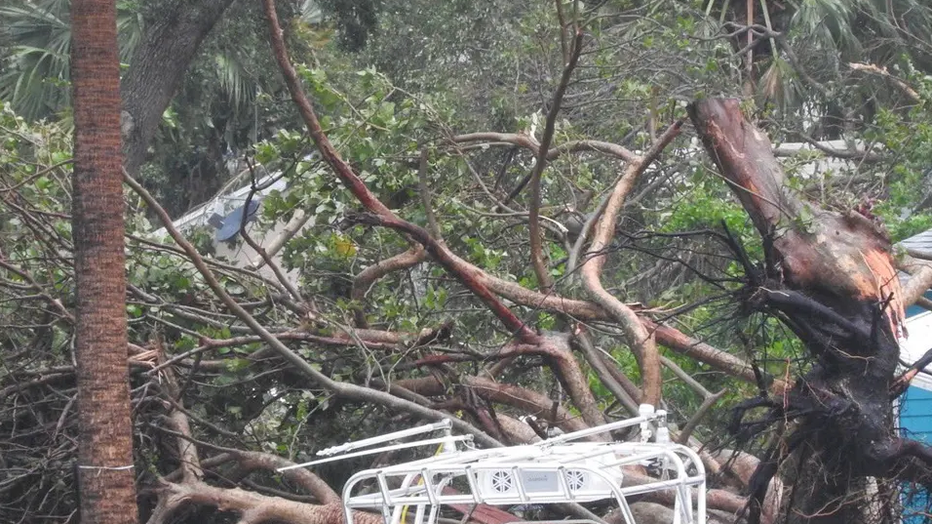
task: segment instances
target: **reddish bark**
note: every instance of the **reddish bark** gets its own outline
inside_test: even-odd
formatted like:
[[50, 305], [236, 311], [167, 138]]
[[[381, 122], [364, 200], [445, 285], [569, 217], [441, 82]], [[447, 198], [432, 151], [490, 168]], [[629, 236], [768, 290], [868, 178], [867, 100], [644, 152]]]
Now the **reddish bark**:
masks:
[[459, 258], [425, 229], [399, 218], [372, 193], [348, 163], [344, 161], [323, 132], [312, 105], [304, 92], [285, 47], [273, 0], [263, 0], [264, 9], [270, 28], [272, 49], [293, 100], [296, 104], [310, 134], [322, 157], [359, 202], [372, 214], [357, 216], [359, 222], [388, 227], [404, 234], [411, 240], [421, 244], [435, 261], [473, 293], [504, 325], [515, 338], [526, 344], [538, 344], [544, 350], [555, 356], [555, 369], [575, 402], [591, 425], [601, 423], [603, 419], [586, 380], [571, 352], [562, 351], [546, 338], [538, 334], [528, 326], [495, 295], [484, 281], [485, 272]]
[[886, 312], [894, 332], [904, 317], [900, 286], [897, 278], [889, 239], [871, 221], [855, 211], [843, 214], [822, 210], [799, 199], [787, 185], [783, 172], [772, 153], [771, 144], [766, 135], [744, 120], [736, 100], [711, 100], [700, 101], [692, 106], [693, 120], [708, 151], [763, 237], [771, 242], [787, 285], [840, 300], [883, 301], [893, 298]]
[[660, 406], [662, 382], [659, 357], [654, 336], [645, 327], [633, 309], [624, 304], [605, 289], [601, 282], [601, 272], [607, 258], [605, 250], [611, 243], [614, 234], [617, 218], [627, 197], [637, 179], [672, 140], [679, 135], [683, 121], [680, 120], [671, 125], [643, 156], [638, 157], [626, 167], [625, 171], [616, 184], [597, 223], [590, 246], [580, 269], [580, 274], [584, 287], [594, 302], [601, 306], [623, 329], [627, 343], [634, 353], [638, 361], [642, 378], [642, 391], [640, 402]]
[[[311, 524], [340, 524], [344, 522], [342, 504], [312, 505], [235, 488], [220, 488], [196, 481], [194, 482], [173, 483], [163, 482], [158, 491], [161, 500], [149, 520], [149, 524], [161, 524], [170, 522], [174, 513], [181, 507], [186, 504], [214, 507], [222, 511], [231, 511], [239, 514], [241, 523], [281, 522]], [[363, 512], [354, 512], [354, 524], [380, 524], [384, 521], [381, 516]]]
[[71, 59], [75, 132], [74, 136], [73, 225], [75, 253], [76, 301], [75, 349], [79, 430], [77, 467], [81, 521], [106, 524], [136, 522], [137, 510], [135, 496], [127, 357], [128, 344], [125, 303], [123, 196], [121, 182], [121, 162], [119, 65], [116, 24], [116, 7], [113, 0], [75, 0], [71, 7], [73, 39]]
[[547, 164], [547, 157], [552, 141], [555, 129], [555, 123], [570, 79], [579, 59], [582, 48], [584, 33], [577, 28], [577, 34], [573, 41], [569, 58], [566, 62], [560, 81], [551, 101], [542, 138], [533, 169], [530, 176], [531, 193], [528, 218], [530, 239], [530, 250], [531, 260], [541, 291], [546, 293], [552, 290], [554, 282], [544, 258], [540, 220], [541, 194], [541, 178]]
[[424, 229], [399, 218], [373, 194], [345, 160], [340, 155], [324, 133], [311, 103], [305, 94], [284, 45], [283, 35], [273, 0], [263, 0], [264, 9], [270, 28], [272, 49], [286, 84], [311, 137], [325, 162], [332, 168], [343, 184], [365, 208], [373, 214], [364, 220], [400, 231], [424, 246], [436, 261], [459, 280], [485, 304], [505, 324], [506, 328], [522, 341], [529, 343], [536, 343], [540, 338], [497, 298], [489, 290], [477, 277], [473, 271]]
[[[754, 383], [757, 379], [751, 364], [742, 359], [708, 344], [692, 338], [678, 330], [669, 326], [656, 324], [646, 319], [641, 320], [653, 331], [659, 343], [677, 352], [695, 359], [729, 375], [743, 380], [747, 382]], [[783, 393], [790, 386], [784, 380], [777, 378], [772, 378], [765, 375], [762, 380], [770, 380], [769, 388], [771, 392], [778, 395]]]
[[[801, 338], [815, 363], [781, 398], [750, 400], [737, 409], [732, 428], [741, 443], [776, 422], [794, 421], [791, 431], [765, 454], [749, 482], [752, 499], [750, 522], [758, 522], [766, 487], [783, 461], [795, 452], [799, 467], [791, 468], [797, 488], [786, 509], [788, 522], [841, 523], [864, 521], [866, 512], [878, 510], [871, 503], [891, 495], [892, 483], [882, 483], [876, 500], [863, 496], [873, 477], [896, 478], [932, 483], [928, 470], [932, 462], [932, 452], [920, 444], [898, 438], [894, 430], [891, 388], [899, 351], [896, 334], [903, 317], [903, 306], [888, 239], [870, 220], [854, 212], [843, 214], [822, 210], [799, 199], [786, 185], [783, 174], [771, 152], [768, 138], [743, 118], [736, 100], [704, 100], [691, 105], [691, 117], [707, 149], [765, 240], [765, 267], [762, 271], [745, 259], [747, 286], [741, 296], [748, 308], [776, 315]], [[766, 407], [765, 415], [748, 423], [744, 419], [748, 410]], [[876, 522], [893, 522], [893, 512], [886, 515], [872, 515]]]
[[[512, 514], [502, 510], [496, 507], [485, 504], [450, 504], [449, 506], [464, 516], [468, 516], [469, 520], [474, 521], [480, 524], [504, 524], [522, 521], [522, 519]], [[453, 488], [449, 487], [445, 487], [442, 494], [459, 494], [460, 492]]]

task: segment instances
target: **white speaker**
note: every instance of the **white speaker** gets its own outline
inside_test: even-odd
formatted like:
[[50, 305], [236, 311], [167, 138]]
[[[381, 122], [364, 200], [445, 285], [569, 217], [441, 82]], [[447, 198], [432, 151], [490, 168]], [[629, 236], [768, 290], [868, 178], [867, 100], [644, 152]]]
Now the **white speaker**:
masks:
[[[562, 492], [560, 481], [560, 470], [553, 468], [534, 468], [522, 467], [517, 472], [517, 479], [514, 471], [510, 469], [480, 471], [478, 475], [478, 485], [484, 498], [493, 499], [497, 497], [514, 497], [520, 493], [516, 482], [519, 478], [526, 494], [558, 494]], [[566, 479], [569, 490], [575, 494], [587, 495], [595, 489], [603, 493], [607, 488], [603, 479], [593, 478], [591, 473], [582, 470], [570, 469], [566, 471]]]

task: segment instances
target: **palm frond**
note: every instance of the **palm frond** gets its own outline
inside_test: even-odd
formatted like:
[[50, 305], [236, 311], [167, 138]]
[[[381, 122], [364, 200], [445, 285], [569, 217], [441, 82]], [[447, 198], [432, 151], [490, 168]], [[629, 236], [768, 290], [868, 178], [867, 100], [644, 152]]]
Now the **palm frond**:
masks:
[[[2, 59], [4, 67], [0, 79], [0, 99], [9, 101], [16, 112], [30, 120], [44, 118], [60, 112], [70, 104], [69, 94], [71, 37], [70, 16], [70, 0], [42, 0], [35, 2], [19, 0], [15, 4], [0, 7], [0, 24], [8, 46], [6, 54]], [[127, 2], [121, 2], [118, 6], [118, 28], [121, 38], [121, 59], [127, 60], [141, 38], [143, 30], [141, 17], [132, 4]]]
[[823, 49], [832, 49], [837, 50], [844, 54], [859, 55], [861, 51], [861, 46], [854, 27], [855, 17], [857, 10], [863, 7], [864, 0], [805, 0], [796, 4], [796, 9], [791, 22], [792, 30], [800, 32], [802, 37], [811, 38]]
[[766, 100], [773, 103], [782, 109], [793, 106], [799, 102], [801, 89], [798, 77], [790, 64], [781, 58], [774, 58], [770, 62], [768, 67], [759, 81], [758, 88], [761, 96]]
[[318, 24], [323, 23], [324, 17], [320, 4], [315, 0], [304, 0], [301, 5], [299, 13], [299, 17], [303, 23]]
[[249, 74], [244, 65], [237, 57], [235, 53], [215, 54], [216, 73], [219, 85], [231, 105], [238, 109], [242, 109], [251, 103], [255, 96], [256, 79]]

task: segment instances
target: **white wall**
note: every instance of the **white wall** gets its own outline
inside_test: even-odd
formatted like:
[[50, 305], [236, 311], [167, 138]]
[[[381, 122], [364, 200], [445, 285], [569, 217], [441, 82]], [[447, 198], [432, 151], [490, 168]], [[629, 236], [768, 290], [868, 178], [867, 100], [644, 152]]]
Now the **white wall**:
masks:
[[[908, 338], [901, 340], [901, 360], [911, 364], [915, 362], [925, 354], [932, 346], [932, 312], [925, 312], [906, 319], [906, 328], [908, 332]], [[921, 372], [912, 381], [913, 386], [932, 391], [932, 376]], [[928, 366], [925, 371], [932, 372], [932, 366]]]

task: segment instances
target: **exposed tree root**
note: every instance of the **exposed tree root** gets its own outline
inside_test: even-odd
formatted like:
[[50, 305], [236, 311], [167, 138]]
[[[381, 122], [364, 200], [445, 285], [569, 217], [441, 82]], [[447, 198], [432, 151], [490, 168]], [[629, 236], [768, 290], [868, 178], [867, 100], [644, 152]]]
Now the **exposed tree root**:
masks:
[[[708, 150], [765, 240], [767, 258], [763, 273], [748, 269], [748, 287], [743, 297], [747, 309], [776, 315], [803, 341], [815, 363], [784, 395], [749, 400], [736, 407], [731, 428], [739, 442], [746, 442], [778, 423], [788, 426], [787, 434], [773, 442], [748, 482], [751, 501], [748, 514], [749, 522], [759, 523], [769, 482], [792, 457], [797, 469], [782, 468], [784, 476], [795, 485], [786, 510], [789, 522], [832, 523], [862, 522], [871, 502], [863, 497], [866, 483], [875, 482], [878, 500], [883, 500], [885, 487], [870, 478], [927, 481], [932, 450], [917, 442], [900, 439], [894, 432], [891, 394], [899, 351], [896, 335], [903, 320], [903, 303], [888, 239], [868, 220], [854, 212], [844, 214], [822, 211], [800, 200], [785, 186], [782, 172], [772, 156], [767, 138], [742, 118], [736, 101], [704, 100], [691, 106], [691, 116]], [[872, 510], [871, 522], [893, 522], [895, 512]], [[750, 419], [749, 412], [763, 408], [761, 416]]]

